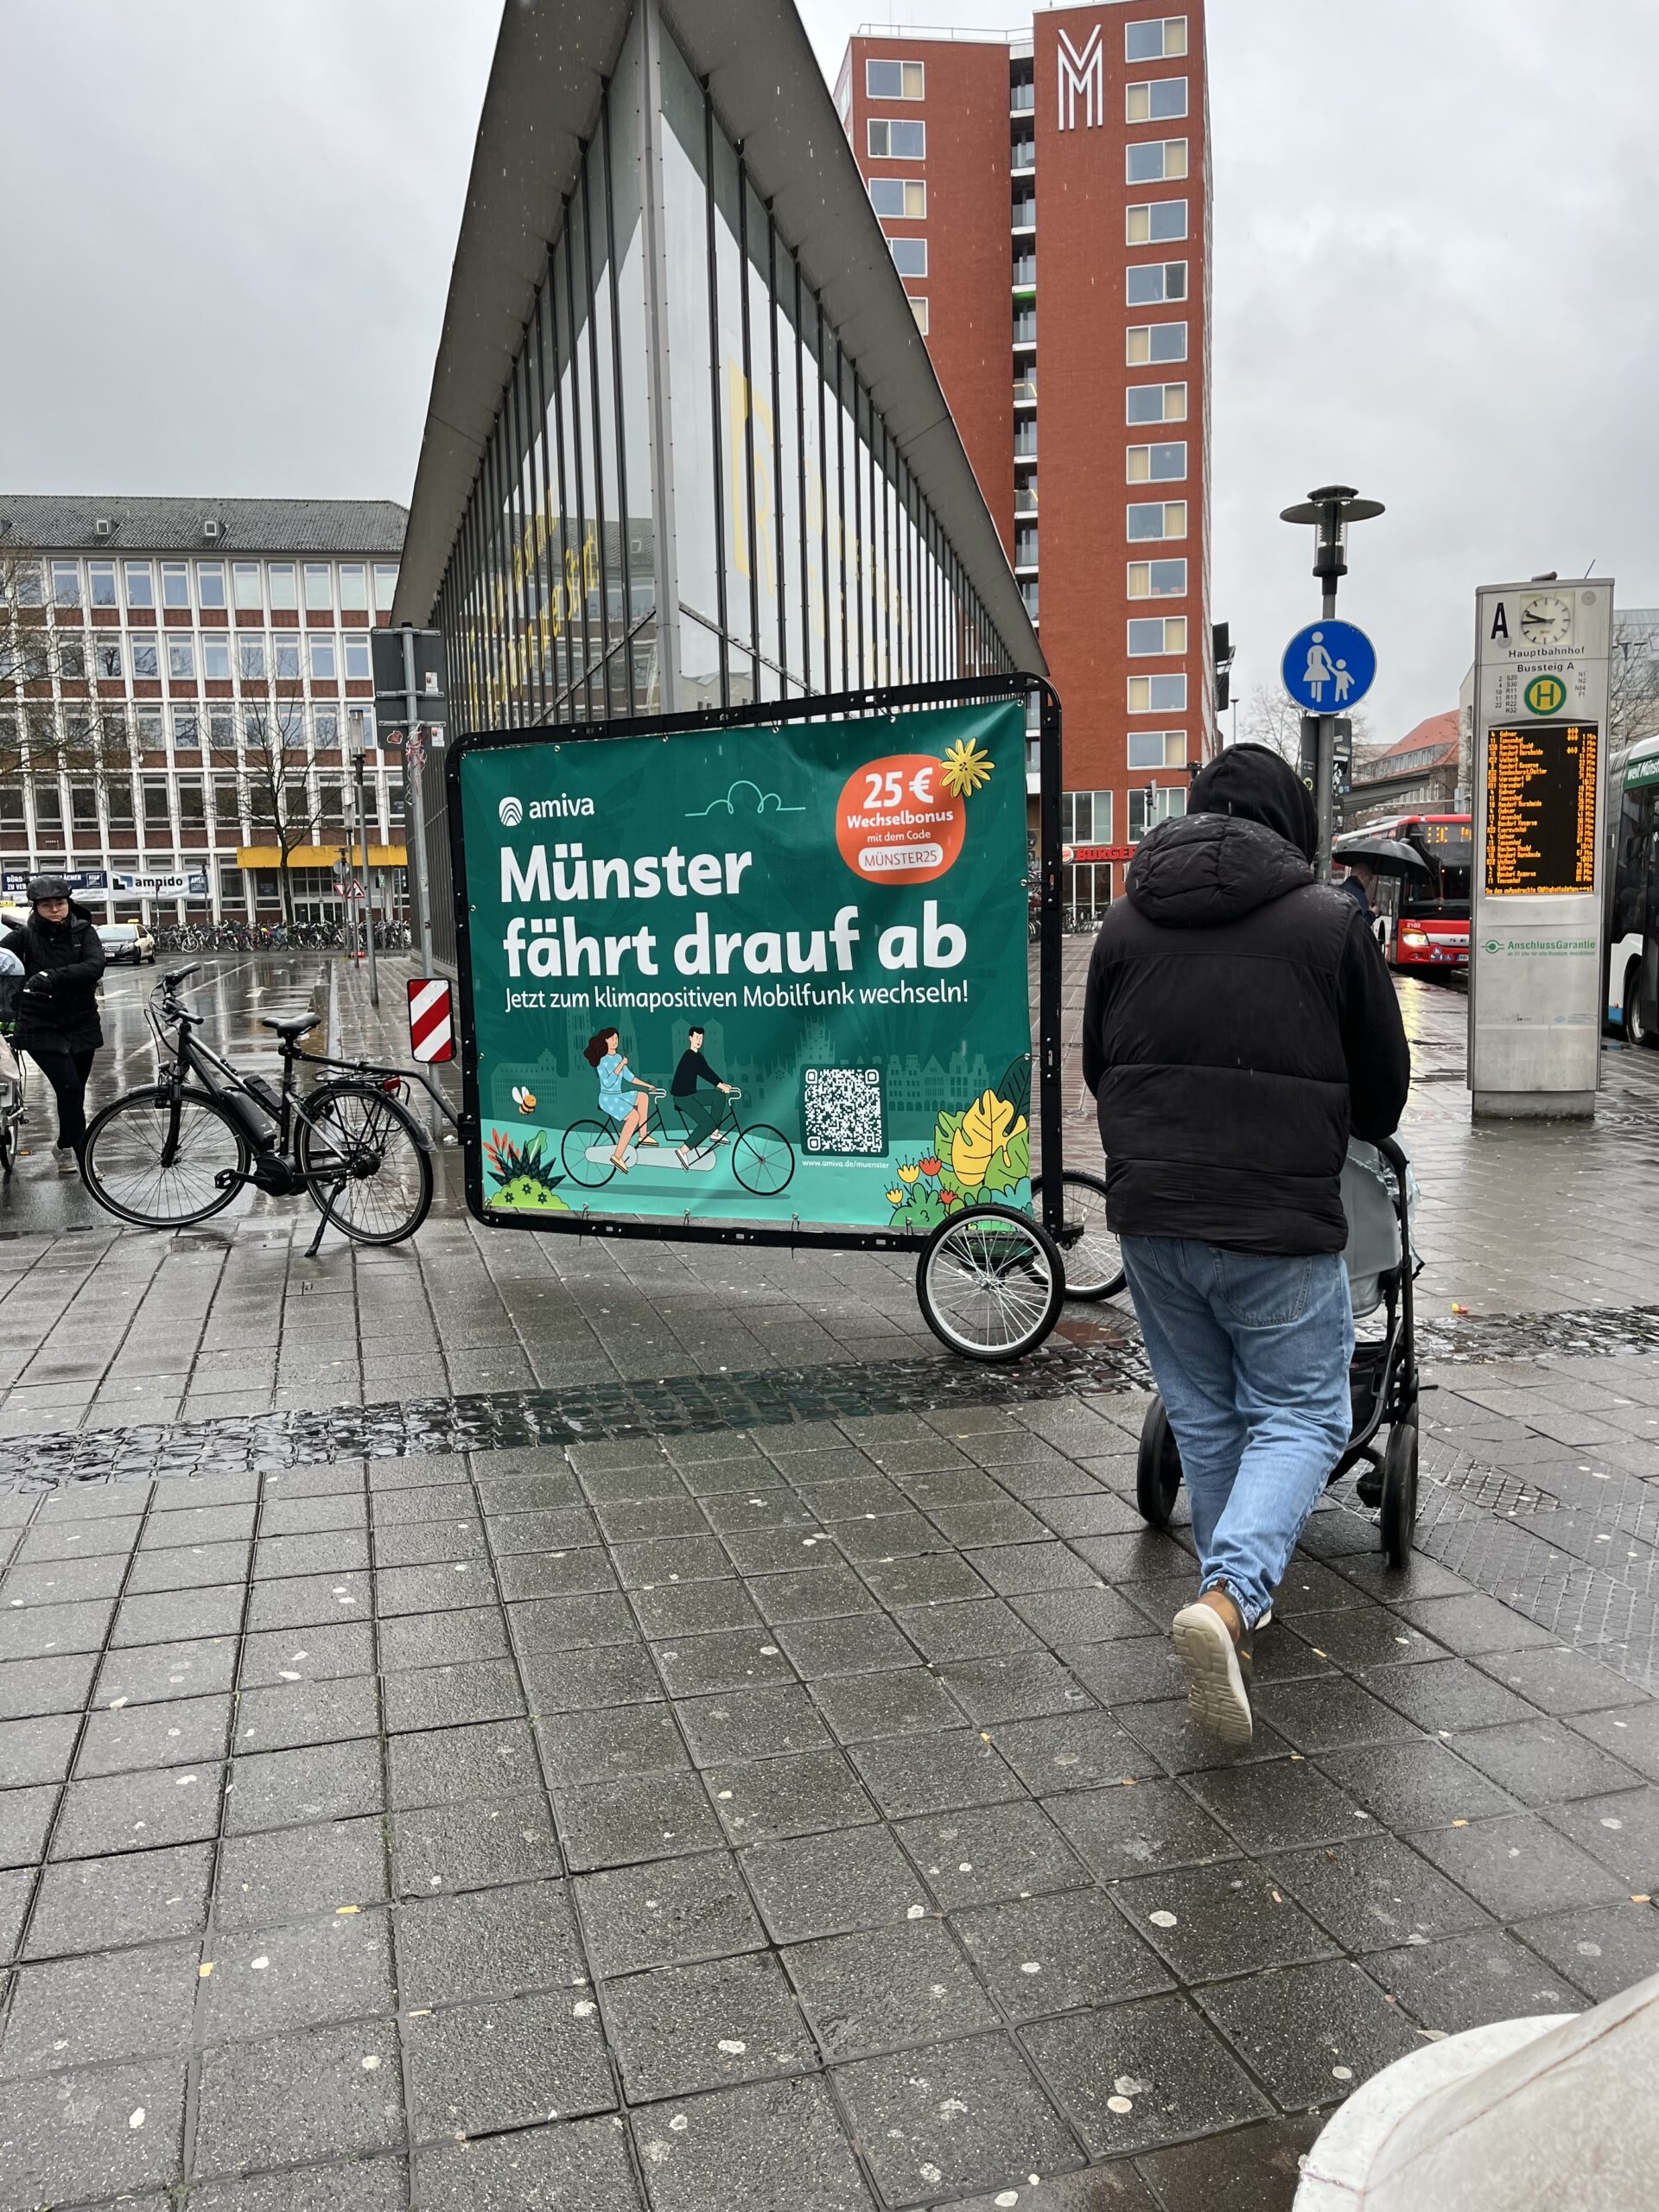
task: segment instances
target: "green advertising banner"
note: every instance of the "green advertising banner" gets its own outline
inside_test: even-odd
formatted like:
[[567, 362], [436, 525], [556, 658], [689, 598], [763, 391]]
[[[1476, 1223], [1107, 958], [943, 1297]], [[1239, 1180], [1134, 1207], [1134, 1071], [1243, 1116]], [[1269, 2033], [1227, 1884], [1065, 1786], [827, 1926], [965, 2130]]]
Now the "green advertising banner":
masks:
[[1029, 1203], [1025, 707], [1016, 700], [691, 734], [522, 742], [462, 749], [457, 768], [464, 845], [463, 899], [481, 1156], [468, 1176], [474, 1205], [488, 1215], [553, 1227], [586, 1211], [677, 1224], [690, 1220], [928, 1231], [966, 1203]]

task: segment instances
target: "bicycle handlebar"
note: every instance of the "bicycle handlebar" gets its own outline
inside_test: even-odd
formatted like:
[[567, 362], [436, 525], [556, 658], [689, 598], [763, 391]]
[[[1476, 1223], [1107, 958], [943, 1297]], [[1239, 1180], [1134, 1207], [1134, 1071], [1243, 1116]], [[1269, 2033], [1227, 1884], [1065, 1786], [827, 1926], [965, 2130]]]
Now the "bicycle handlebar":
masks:
[[190, 976], [200, 971], [201, 963], [194, 963], [180, 970], [165, 974], [162, 979], [169, 994]]

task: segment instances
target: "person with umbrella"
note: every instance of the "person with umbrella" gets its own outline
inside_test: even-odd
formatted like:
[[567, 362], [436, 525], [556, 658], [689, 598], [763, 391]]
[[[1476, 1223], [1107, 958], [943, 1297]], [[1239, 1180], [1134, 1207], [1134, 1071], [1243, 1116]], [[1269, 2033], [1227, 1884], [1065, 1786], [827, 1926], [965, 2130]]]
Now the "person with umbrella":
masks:
[[1344, 871], [1337, 888], [1356, 899], [1369, 925], [1375, 918], [1375, 895], [1379, 880], [1377, 870], [1365, 861], [1356, 858], [1344, 863]]

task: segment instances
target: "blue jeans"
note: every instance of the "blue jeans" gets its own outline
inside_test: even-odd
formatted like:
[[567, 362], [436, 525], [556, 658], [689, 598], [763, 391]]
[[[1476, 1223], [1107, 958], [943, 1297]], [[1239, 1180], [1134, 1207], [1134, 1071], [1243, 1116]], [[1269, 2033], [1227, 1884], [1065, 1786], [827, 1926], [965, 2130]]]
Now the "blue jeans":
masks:
[[1123, 1262], [1154, 1374], [1180, 1453], [1204, 1588], [1225, 1587], [1251, 1628], [1268, 1610], [1303, 1528], [1351, 1436], [1349, 1365], [1355, 1338], [1347, 1276], [1341, 1255], [1287, 1257], [1248, 1254], [1187, 1239], [1126, 1236], [1120, 1240]]

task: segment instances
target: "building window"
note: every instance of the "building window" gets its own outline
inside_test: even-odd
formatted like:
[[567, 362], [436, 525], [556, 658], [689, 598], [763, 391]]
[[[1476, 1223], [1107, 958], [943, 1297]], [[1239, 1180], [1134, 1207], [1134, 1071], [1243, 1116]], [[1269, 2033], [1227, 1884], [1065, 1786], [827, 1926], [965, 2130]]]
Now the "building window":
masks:
[[256, 563], [235, 563], [233, 568], [234, 604], [238, 611], [263, 610], [264, 606], [259, 565]]
[[1034, 196], [1028, 194], [1014, 200], [1011, 209], [1011, 229], [1019, 232], [1034, 229], [1036, 219], [1036, 204]]
[[54, 561], [51, 563], [54, 606], [60, 607], [78, 607], [82, 604], [79, 563], [72, 561]]
[[96, 676], [104, 680], [119, 680], [124, 675], [123, 646], [119, 638], [99, 634], [94, 645], [94, 664]]
[[162, 563], [162, 603], [165, 607], [188, 609], [191, 605], [188, 563]]
[[1127, 335], [1127, 363], [1132, 366], [1184, 361], [1187, 359], [1187, 325], [1185, 321], [1151, 326], [1129, 327]]
[[301, 652], [300, 641], [296, 636], [278, 635], [273, 641], [274, 674], [278, 681], [299, 682], [301, 676]]
[[1131, 619], [1128, 623], [1128, 651], [1131, 656], [1174, 654], [1185, 653], [1187, 643], [1187, 624], [1185, 617]]
[[1182, 76], [1127, 84], [1125, 119], [1129, 124], [1185, 118], [1188, 111], [1188, 81]]
[[212, 681], [226, 681], [231, 677], [230, 647], [228, 639], [222, 634], [206, 633], [201, 639], [202, 673], [205, 679]]
[[1035, 169], [1035, 144], [1033, 137], [1022, 137], [1014, 139], [1011, 145], [1010, 164], [1012, 171], [1018, 172]]
[[181, 779], [178, 787], [178, 810], [181, 824], [184, 827], [195, 829], [206, 827], [206, 810], [204, 791], [200, 781]]
[[310, 611], [332, 612], [334, 604], [330, 569], [327, 563], [306, 563], [304, 570], [304, 596], [306, 608]]
[[1039, 620], [1039, 594], [1038, 582], [1033, 579], [1025, 579], [1020, 583], [1020, 591], [1029, 619], [1034, 623]]
[[194, 642], [189, 636], [180, 638], [169, 637], [168, 644], [168, 675], [175, 681], [194, 682], [196, 675]]
[[866, 64], [866, 95], [872, 99], [922, 99], [925, 96], [925, 65], [919, 60], [868, 59]]
[[1128, 508], [1128, 536], [1131, 541], [1181, 538], [1186, 535], [1186, 503], [1183, 501], [1133, 503]]
[[1126, 396], [1126, 419], [1131, 425], [1185, 420], [1187, 413], [1187, 388], [1185, 383], [1128, 387]]
[[1187, 589], [1187, 563], [1184, 557], [1154, 561], [1130, 563], [1128, 569], [1128, 592], [1131, 598], [1185, 595]]
[[143, 784], [144, 821], [147, 830], [159, 831], [163, 840], [171, 836], [171, 815], [167, 783], [148, 778]]
[[371, 649], [366, 637], [348, 634], [345, 639], [345, 674], [349, 680], [362, 680], [372, 677]]
[[199, 563], [198, 567], [198, 605], [204, 609], [224, 609], [226, 604], [224, 566], [219, 563]]
[[920, 160], [925, 157], [925, 126], [924, 121], [871, 118], [867, 124], [868, 154], [870, 158]]
[[1129, 22], [1125, 27], [1125, 59], [1132, 63], [1185, 56], [1187, 52], [1187, 20], [1185, 16]]
[[312, 633], [308, 640], [310, 672], [314, 681], [334, 682], [337, 675], [336, 644], [334, 634], [327, 632]]
[[1183, 674], [1136, 676], [1128, 678], [1128, 711], [1133, 713], [1184, 711], [1186, 706], [1187, 677]]
[[1173, 482], [1185, 480], [1187, 444], [1183, 441], [1128, 447], [1127, 453], [1128, 482]]
[[366, 570], [362, 563], [347, 563], [340, 565], [340, 602], [342, 608], [349, 610], [365, 610], [367, 606]]
[[926, 297], [911, 296], [909, 303], [918, 329], [925, 337], [929, 332], [929, 302]]
[[1016, 528], [1014, 549], [1014, 563], [1017, 568], [1035, 567], [1039, 560], [1039, 535], [1037, 528], [1033, 526]]
[[1184, 767], [1186, 764], [1187, 738], [1183, 731], [1131, 730], [1128, 735], [1128, 766], [1132, 771], [1166, 767]]
[[[1012, 77], [1010, 87], [1010, 112], [1014, 115], [1034, 113], [1035, 99], [1034, 74], [1023, 74]], [[1032, 71], [1034, 65], [1027, 60], [1023, 66], [1024, 70]]]
[[129, 608], [149, 610], [155, 606], [155, 588], [153, 569], [149, 562], [127, 562], [124, 569], [126, 599]]
[[112, 838], [117, 831], [124, 832], [130, 842], [134, 825], [134, 801], [130, 783], [124, 777], [109, 782], [105, 788], [105, 803]]
[[297, 588], [296, 569], [292, 563], [272, 563], [269, 569], [270, 603], [272, 609], [292, 610], [297, 607]]
[[238, 672], [244, 680], [263, 680], [266, 673], [265, 642], [263, 636], [256, 633], [238, 633], [237, 639]]
[[[78, 635], [64, 634], [60, 637], [58, 652], [58, 675], [66, 683], [81, 683], [86, 679], [86, 646], [83, 639]], [[51, 671], [46, 657], [42, 652], [37, 664], [25, 651], [25, 673], [41, 680], [48, 677]]]
[[88, 581], [90, 602], [93, 607], [112, 608], [118, 606], [115, 564], [110, 561], [95, 561], [88, 563]]
[[1186, 139], [1135, 143], [1126, 149], [1126, 175], [1128, 183], [1135, 184], [1183, 180], [1188, 175]]
[[1126, 244], [1132, 245], [1185, 240], [1188, 234], [1188, 207], [1185, 200], [1131, 205], [1126, 212]]
[[1133, 266], [1127, 270], [1127, 303], [1131, 306], [1142, 306], [1181, 301], [1186, 299], [1188, 268], [1185, 261]]
[[925, 219], [926, 213], [926, 186], [925, 181], [888, 175], [869, 179], [868, 190], [873, 208], [879, 216], [911, 220]]
[[925, 238], [889, 238], [888, 243], [895, 266], [900, 276], [913, 278], [925, 278], [928, 272], [927, 243]]
[[1110, 843], [1112, 836], [1114, 793], [1109, 791], [1062, 792], [1061, 797], [1061, 842], [1067, 844]]
[[99, 816], [97, 791], [92, 785], [72, 785], [70, 793], [72, 825], [77, 833], [83, 833], [83, 842], [98, 842], [99, 831]]
[[144, 707], [135, 711], [133, 721], [137, 748], [142, 753], [162, 753], [165, 749], [165, 720], [163, 711], [160, 707]]
[[157, 641], [155, 632], [136, 632], [131, 633], [132, 673], [135, 679], [155, 680], [159, 678], [160, 672]]
[[55, 781], [36, 783], [33, 787], [34, 804], [37, 830], [41, 832], [54, 832], [61, 837], [63, 825], [62, 806], [60, 790]]
[[196, 708], [191, 706], [174, 709], [173, 716], [173, 741], [175, 753], [194, 753], [200, 747], [200, 721]]
[[1185, 816], [1187, 810], [1187, 791], [1185, 787], [1161, 787], [1134, 789], [1129, 791], [1129, 842], [1137, 843], [1156, 823]]
[[390, 611], [395, 597], [398, 572], [397, 563], [375, 563], [373, 572], [374, 593], [374, 605], [377, 611]]

